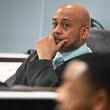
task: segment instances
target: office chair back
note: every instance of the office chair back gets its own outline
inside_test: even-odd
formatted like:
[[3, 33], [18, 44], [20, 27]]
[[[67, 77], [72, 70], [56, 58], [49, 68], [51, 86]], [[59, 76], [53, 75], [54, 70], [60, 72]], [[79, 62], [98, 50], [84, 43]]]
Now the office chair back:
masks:
[[108, 52], [110, 53], [110, 31], [106, 30], [104, 30], [92, 29], [90, 32], [87, 42], [88, 47], [90, 47], [93, 52], [105, 53], [105, 52], [109, 53]]

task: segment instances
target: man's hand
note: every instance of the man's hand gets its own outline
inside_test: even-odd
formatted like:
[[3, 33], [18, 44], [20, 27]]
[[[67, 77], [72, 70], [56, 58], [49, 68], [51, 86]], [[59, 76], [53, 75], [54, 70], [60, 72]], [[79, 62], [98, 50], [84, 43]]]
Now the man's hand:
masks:
[[37, 41], [37, 45], [36, 46], [37, 52], [39, 59], [46, 59], [53, 60], [51, 59], [55, 56], [56, 52], [60, 50], [60, 48], [62, 48], [68, 40], [64, 39], [66, 40], [63, 40], [57, 44], [56, 44], [54, 39], [53, 36], [49, 36], [51, 37], [46, 37], [41, 39]]

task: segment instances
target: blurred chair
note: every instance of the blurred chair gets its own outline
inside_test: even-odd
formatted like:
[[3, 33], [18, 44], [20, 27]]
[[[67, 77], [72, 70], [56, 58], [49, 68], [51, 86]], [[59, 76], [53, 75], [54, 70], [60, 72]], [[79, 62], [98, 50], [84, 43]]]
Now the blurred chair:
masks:
[[101, 23], [93, 18], [91, 18], [91, 28], [94, 29], [104, 29], [104, 28]]
[[36, 52], [36, 50], [34, 49], [30, 49], [28, 50], [27, 50], [26, 54], [32, 54]]
[[92, 29], [90, 32], [87, 42], [88, 47], [90, 47], [93, 52], [97, 52], [102, 53], [109, 52], [110, 54], [110, 31], [106, 30]]

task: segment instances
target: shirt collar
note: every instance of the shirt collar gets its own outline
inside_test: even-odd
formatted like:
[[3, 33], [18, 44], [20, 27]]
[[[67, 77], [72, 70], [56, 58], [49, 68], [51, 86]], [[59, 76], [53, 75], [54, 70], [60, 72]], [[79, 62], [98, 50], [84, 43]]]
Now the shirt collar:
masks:
[[65, 52], [63, 53], [57, 52], [56, 56], [55, 56], [54, 60], [58, 57], [60, 56], [61, 57], [65, 60], [63, 61], [66, 61], [70, 59], [83, 54], [90, 53], [92, 52], [90, 48], [86, 46], [88, 45], [86, 43], [82, 45], [82, 46], [75, 50], [69, 52]]

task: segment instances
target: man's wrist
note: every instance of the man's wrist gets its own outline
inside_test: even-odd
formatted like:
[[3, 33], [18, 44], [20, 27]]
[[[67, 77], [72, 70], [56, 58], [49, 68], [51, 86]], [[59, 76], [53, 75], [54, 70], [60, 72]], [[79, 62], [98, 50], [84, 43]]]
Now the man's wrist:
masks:
[[52, 58], [46, 57], [39, 57], [39, 60], [52, 60]]

